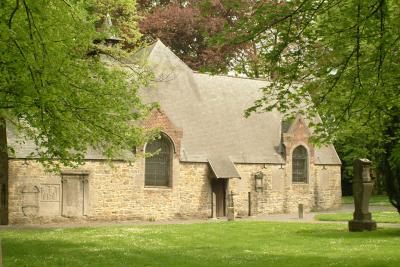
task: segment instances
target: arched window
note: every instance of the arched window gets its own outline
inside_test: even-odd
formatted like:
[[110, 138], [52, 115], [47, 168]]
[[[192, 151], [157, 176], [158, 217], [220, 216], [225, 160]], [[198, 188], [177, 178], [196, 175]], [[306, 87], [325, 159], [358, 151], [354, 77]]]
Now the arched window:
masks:
[[159, 152], [152, 156], [145, 159], [145, 186], [170, 186], [171, 175], [172, 171], [172, 160], [173, 146], [171, 142], [167, 136], [161, 135], [161, 138], [147, 143], [146, 148], [146, 153], [152, 153]]
[[299, 183], [305, 183], [307, 182], [308, 172], [308, 156], [307, 149], [303, 146], [301, 145], [296, 147], [293, 151], [292, 156], [292, 182]]

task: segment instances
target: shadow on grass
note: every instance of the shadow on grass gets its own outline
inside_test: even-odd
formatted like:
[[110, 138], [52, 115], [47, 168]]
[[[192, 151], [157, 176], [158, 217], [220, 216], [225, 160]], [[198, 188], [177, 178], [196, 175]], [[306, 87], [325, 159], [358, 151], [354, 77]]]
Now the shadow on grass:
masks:
[[400, 266], [400, 258], [397, 247], [400, 242], [400, 229], [383, 229], [375, 232], [349, 233], [344, 225], [290, 224], [263, 222], [236, 222], [232, 223], [178, 225], [91, 228], [9, 231], [1, 233], [5, 266], [149, 266], [197, 266], [201, 267], [240, 266], [380, 266]]
[[384, 239], [391, 238], [389, 237], [396, 238], [400, 238], [400, 228], [379, 228], [375, 231], [353, 232], [349, 232], [348, 228], [343, 229], [342, 227], [337, 229], [328, 229], [320, 230], [316, 231], [315, 229], [303, 229], [295, 231], [295, 233], [303, 236], [309, 238], [314, 238], [335, 239], [339, 238], [354, 239], [363, 239], [367, 238]]
[[[340, 255], [333, 256], [311, 255], [306, 247], [296, 253], [288, 253], [284, 251], [271, 253], [266, 248], [257, 251], [243, 250], [228, 251], [220, 250], [216, 247], [200, 244], [192, 246], [172, 247], [160, 247], [156, 249], [146, 249], [133, 246], [120, 246], [111, 244], [103, 246], [93, 242], [84, 242], [78, 243], [56, 240], [42, 240], [3, 238], [3, 247], [4, 266], [120, 266], [205, 266], [210, 267], [217, 266], [323, 266], [327, 265], [334, 266], [399, 266], [393, 263], [387, 265], [379, 259], [366, 259], [362, 257], [355, 257], [349, 259]], [[309, 231], [301, 231], [297, 233], [315, 237], [334, 238], [343, 233], [332, 231], [325, 233], [317, 233]]]

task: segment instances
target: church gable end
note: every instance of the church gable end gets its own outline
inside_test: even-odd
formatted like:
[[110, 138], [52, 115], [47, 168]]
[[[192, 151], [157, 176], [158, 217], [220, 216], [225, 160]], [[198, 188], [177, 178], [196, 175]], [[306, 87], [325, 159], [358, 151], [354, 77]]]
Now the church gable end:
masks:
[[310, 163], [314, 163], [314, 155], [315, 150], [313, 144], [311, 144], [309, 140], [311, 136], [311, 133], [304, 119], [299, 115], [298, 115], [288, 129], [287, 132], [282, 133], [282, 138], [285, 149], [285, 154], [290, 157], [293, 151], [297, 146], [301, 145], [305, 147], [308, 151]]

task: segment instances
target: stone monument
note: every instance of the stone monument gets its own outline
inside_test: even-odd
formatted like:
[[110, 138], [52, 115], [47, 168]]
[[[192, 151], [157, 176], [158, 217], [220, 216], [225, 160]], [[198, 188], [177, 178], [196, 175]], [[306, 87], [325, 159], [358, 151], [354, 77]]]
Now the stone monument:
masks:
[[362, 231], [366, 230], [369, 231], [376, 230], [376, 222], [372, 220], [371, 212], [370, 214], [369, 209], [369, 202], [371, 195], [373, 187], [373, 183], [371, 179], [370, 172], [371, 161], [367, 159], [358, 159], [354, 161], [353, 170], [354, 170], [353, 177], [353, 190], [354, 202], [355, 210], [353, 214], [353, 220], [349, 221], [349, 231], [353, 232], [358, 231]]

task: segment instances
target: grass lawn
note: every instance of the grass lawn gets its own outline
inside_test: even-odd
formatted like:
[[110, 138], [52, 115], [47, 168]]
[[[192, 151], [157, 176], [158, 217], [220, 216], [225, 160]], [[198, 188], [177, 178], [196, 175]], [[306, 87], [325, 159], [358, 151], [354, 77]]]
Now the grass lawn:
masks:
[[[369, 202], [371, 206], [391, 206], [391, 204], [389, 201], [388, 197], [384, 195], [374, 195], [376, 196], [372, 196]], [[354, 199], [353, 196], [342, 196], [342, 203], [345, 204], [352, 204], [354, 203]]]
[[19, 230], [0, 230], [3, 248], [4, 266], [172, 266], [305, 266], [400, 266], [400, 229], [381, 229], [373, 232], [349, 233], [346, 225], [282, 223], [268, 222], [223, 222], [213, 223], [178, 225], [117, 226], [113, 227], [62, 229]]
[[[387, 223], [400, 223], [400, 214], [396, 211], [374, 211], [376, 212], [372, 212], [372, 217], [376, 222]], [[315, 219], [322, 221], [347, 221], [352, 219], [353, 218], [353, 214], [349, 212], [341, 212], [343, 213], [325, 214], [319, 214], [315, 216]]]

